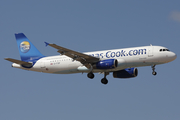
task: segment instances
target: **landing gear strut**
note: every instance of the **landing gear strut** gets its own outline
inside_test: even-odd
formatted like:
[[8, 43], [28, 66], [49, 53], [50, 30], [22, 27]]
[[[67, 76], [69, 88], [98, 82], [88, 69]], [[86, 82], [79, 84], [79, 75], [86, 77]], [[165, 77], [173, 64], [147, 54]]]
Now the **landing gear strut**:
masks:
[[87, 75], [88, 78], [93, 79], [94, 77], [93, 71], [92, 73], [93, 68], [91, 64], [89, 64], [90, 68], [90, 71]]
[[101, 79], [101, 83], [106, 85], [108, 82], [107, 78], [105, 77], [110, 74], [108, 73], [110, 72], [104, 72], [104, 78]]
[[157, 65], [152, 65], [152, 70], [153, 70], [152, 74], [155, 75], [158, 73], [156, 72], [155, 71], [155, 66]]

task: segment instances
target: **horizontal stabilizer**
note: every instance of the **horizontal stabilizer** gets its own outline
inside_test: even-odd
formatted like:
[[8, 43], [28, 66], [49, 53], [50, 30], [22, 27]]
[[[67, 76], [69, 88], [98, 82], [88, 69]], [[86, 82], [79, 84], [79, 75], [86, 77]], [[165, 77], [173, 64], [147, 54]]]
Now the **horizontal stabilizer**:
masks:
[[33, 64], [34, 63], [25, 62], [23, 61], [10, 58], [5, 58], [5, 60], [18, 64], [25, 66], [32, 66]]

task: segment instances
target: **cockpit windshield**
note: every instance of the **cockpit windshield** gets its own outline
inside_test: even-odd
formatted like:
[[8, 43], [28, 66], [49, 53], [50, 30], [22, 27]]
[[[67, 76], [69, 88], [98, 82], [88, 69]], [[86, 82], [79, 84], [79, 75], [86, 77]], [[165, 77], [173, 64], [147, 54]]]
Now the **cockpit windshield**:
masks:
[[171, 51], [168, 49], [160, 49], [160, 53], [162, 51]]

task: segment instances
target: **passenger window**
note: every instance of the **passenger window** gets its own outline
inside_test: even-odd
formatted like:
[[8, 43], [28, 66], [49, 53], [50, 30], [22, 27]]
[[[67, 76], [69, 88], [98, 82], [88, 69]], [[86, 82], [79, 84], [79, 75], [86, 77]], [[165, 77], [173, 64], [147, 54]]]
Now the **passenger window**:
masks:
[[163, 49], [163, 51], [166, 51], [166, 49]]
[[162, 51], [162, 49], [159, 50]]

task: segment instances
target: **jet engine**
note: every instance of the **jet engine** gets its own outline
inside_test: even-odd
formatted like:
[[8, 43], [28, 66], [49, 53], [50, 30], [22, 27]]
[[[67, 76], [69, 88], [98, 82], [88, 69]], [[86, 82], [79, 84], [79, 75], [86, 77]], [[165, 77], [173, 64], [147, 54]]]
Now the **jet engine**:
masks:
[[103, 60], [96, 63], [94, 67], [97, 69], [109, 69], [116, 68], [118, 65], [118, 61], [115, 59], [105, 59], [107, 60]]
[[126, 69], [113, 72], [113, 77], [116, 78], [129, 78], [136, 77], [138, 74], [138, 69], [136, 68], [126, 68]]

